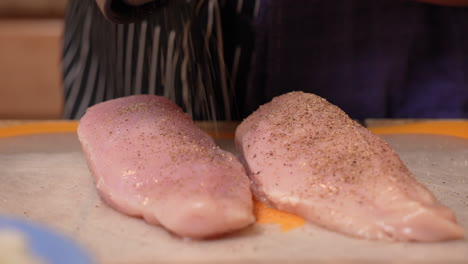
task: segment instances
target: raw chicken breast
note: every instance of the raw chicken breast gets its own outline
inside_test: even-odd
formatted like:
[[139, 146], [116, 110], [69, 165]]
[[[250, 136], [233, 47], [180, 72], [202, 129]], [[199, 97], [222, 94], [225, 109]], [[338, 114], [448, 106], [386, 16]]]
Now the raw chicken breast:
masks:
[[439, 203], [431, 193], [413, 177], [395, 152], [380, 138], [349, 118], [342, 110], [316, 95], [299, 92], [293, 92], [274, 98], [271, 102], [264, 105], [241, 123], [236, 132], [236, 145], [240, 152], [253, 182], [255, 195], [275, 208], [297, 214], [318, 225], [351, 236], [368, 239], [410, 241], [436, 241], [462, 238], [464, 231], [456, 222], [453, 212]]
[[148, 223], [161, 225], [179, 236], [194, 238], [207, 238], [216, 236], [246, 227], [254, 221], [250, 181], [242, 165], [233, 155], [218, 148], [210, 136], [198, 128], [190, 118], [177, 106], [166, 98], [149, 95], [139, 95], [109, 101], [90, 107], [79, 123], [78, 134], [90, 169], [101, 197], [120, 212], [133, 216], [142, 216]]

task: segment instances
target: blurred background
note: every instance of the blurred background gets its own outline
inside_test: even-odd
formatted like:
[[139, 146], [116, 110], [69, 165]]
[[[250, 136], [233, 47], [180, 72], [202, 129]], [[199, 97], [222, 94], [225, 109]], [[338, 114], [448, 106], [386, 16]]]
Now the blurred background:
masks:
[[57, 119], [61, 117], [62, 105], [61, 71], [60, 64], [61, 44], [63, 25], [63, 18], [66, 7], [67, 0], [0, 0], [0, 119]]
[[[276, 55], [264, 59], [266, 64], [255, 66], [262, 84], [246, 92], [248, 85], [236, 84], [245, 90], [238, 90], [239, 98], [247, 98], [239, 108], [247, 115], [259, 105], [268, 101], [274, 96], [287, 92], [296, 87], [319, 95], [339, 106], [354, 118], [465, 118], [468, 114], [466, 75], [468, 68], [464, 62], [468, 58], [467, 45], [468, 7], [460, 8], [423, 4], [419, 2], [435, 2], [448, 5], [462, 3], [468, 5], [467, 0], [371, 1], [356, 1], [355, 6], [346, 0], [339, 1], [341, 8], [335, 9], [335, 3], [324, 1], [320, 5], [323, 9], [316, 9], [311, 5], [306, 9], [307, 0], [292, 5], [287, 0], [277, 1], [275, 6], [269, 6], [268, 19], [274, 20], [284, 16], [290, 18], [279, 26], [266, 20], [261, 23], [260, 46], [274, 38], [285, 45], [273, 45], [265, 52]], [[62, 36], [67, 0], [0, 0], [0, 119], [58, 119], [62, 117], [63, 97], [61, 82], [61, 54]], [[226, 22], [226, 30], [236, 30], [231, 41], [224, 43], [232, 49], [229, 65], [234, 65], [234, 50], [246, 43], [246, 51], [254, 38], [251, 27], [252, 19], [251, 14], [229, 15], [225, 16], [232, 20], [232, 25]], [[308, 31], [290, 29], [302, 25], [306, 17], [312, 17], [307, 26]], [[312, 46], [321, 48], [304, 57], [302, 51], [308, 52]], [[333, 47], [347, 46], [338, 53]], [[230, 10], [234, 12], [233, 3], [244, 3], [232, 0]], [[344, 18], [332, 22], [328, 17]], [[324, 31], [322, 23], [330, 22]], [[322, 63], [328, 63], [331, 67], [323, 67]], [[281, 67], [269, 67], [272, 65], [285, 65]], [[250, 62], [250, 55], [243, 60]], [[357, 28], [356, 34], [350, 34]], [[245, 43], [239, 41], [242, 37]]]

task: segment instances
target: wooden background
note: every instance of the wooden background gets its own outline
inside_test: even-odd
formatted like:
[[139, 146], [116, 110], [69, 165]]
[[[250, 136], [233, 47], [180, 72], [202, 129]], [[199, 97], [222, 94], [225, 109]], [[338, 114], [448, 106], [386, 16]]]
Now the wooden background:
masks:
[[60, 61], [63, 21], [67, 0], [0, 0], [0, 119], [55, 119], [61, 117], [63, 101], [61, 82], [61, 74]]

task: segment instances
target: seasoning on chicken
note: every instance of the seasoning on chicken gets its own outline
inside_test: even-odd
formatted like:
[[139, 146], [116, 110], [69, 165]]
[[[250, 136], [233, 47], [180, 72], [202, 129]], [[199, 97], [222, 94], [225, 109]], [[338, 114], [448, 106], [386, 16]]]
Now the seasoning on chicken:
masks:
[[104, 102], [89, 108], [79, 124], [78, 135], [99, 193], [106, 202], [118, 211], [129, 215], [143, 217], [149, 224], [158, 224], [180, 236], [194, 238], [208, 238], [217, 236], [243, 228], [254, 222], [252, 199], [249, 180], [241, 163], [231, 154], [218, 148], [211, 137], [196, 126], [192, 120], [177, 106], [169, 100], [163, 97], [148, 95], [138, 95]]
[[272, 207], [299, 215], [313, 223], [331, 230], [355, 237], [377, 240], [419, 241], [437, 241], [463, 238], [464, 230], [456, 222], [454, 212], [439, 203], [429, 190], [415, 179], [397, 155], [386, 142], [348, 117], [342, 110], [316, 95], [299, 92], [292, 92], [273, 99], [270, 103], [264, 105], [242, 122], [236, 132], [236, 145], [241, 154], [254, 186], [254, 192], [258, 199], [268, 202]]

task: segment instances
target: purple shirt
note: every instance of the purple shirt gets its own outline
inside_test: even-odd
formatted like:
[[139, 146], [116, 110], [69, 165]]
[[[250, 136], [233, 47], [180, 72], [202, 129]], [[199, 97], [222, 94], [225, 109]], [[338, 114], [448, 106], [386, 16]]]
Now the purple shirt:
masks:
[[336, 0], [332, 1], [312, 0], [263, 0], [259, 21], [257, 45], [256, 78], [247, 92], [248, 103], [245, 112], [251, 112], [257, 104], [269, 101], [272, 97], [293, 90], [300, 90], [315, 93], [336, 104], [354, 118], [382, 117], [419, 118], [468, 118], [468, 8], [443, 7], [419, 3], [414, 1], [384, 0]]

